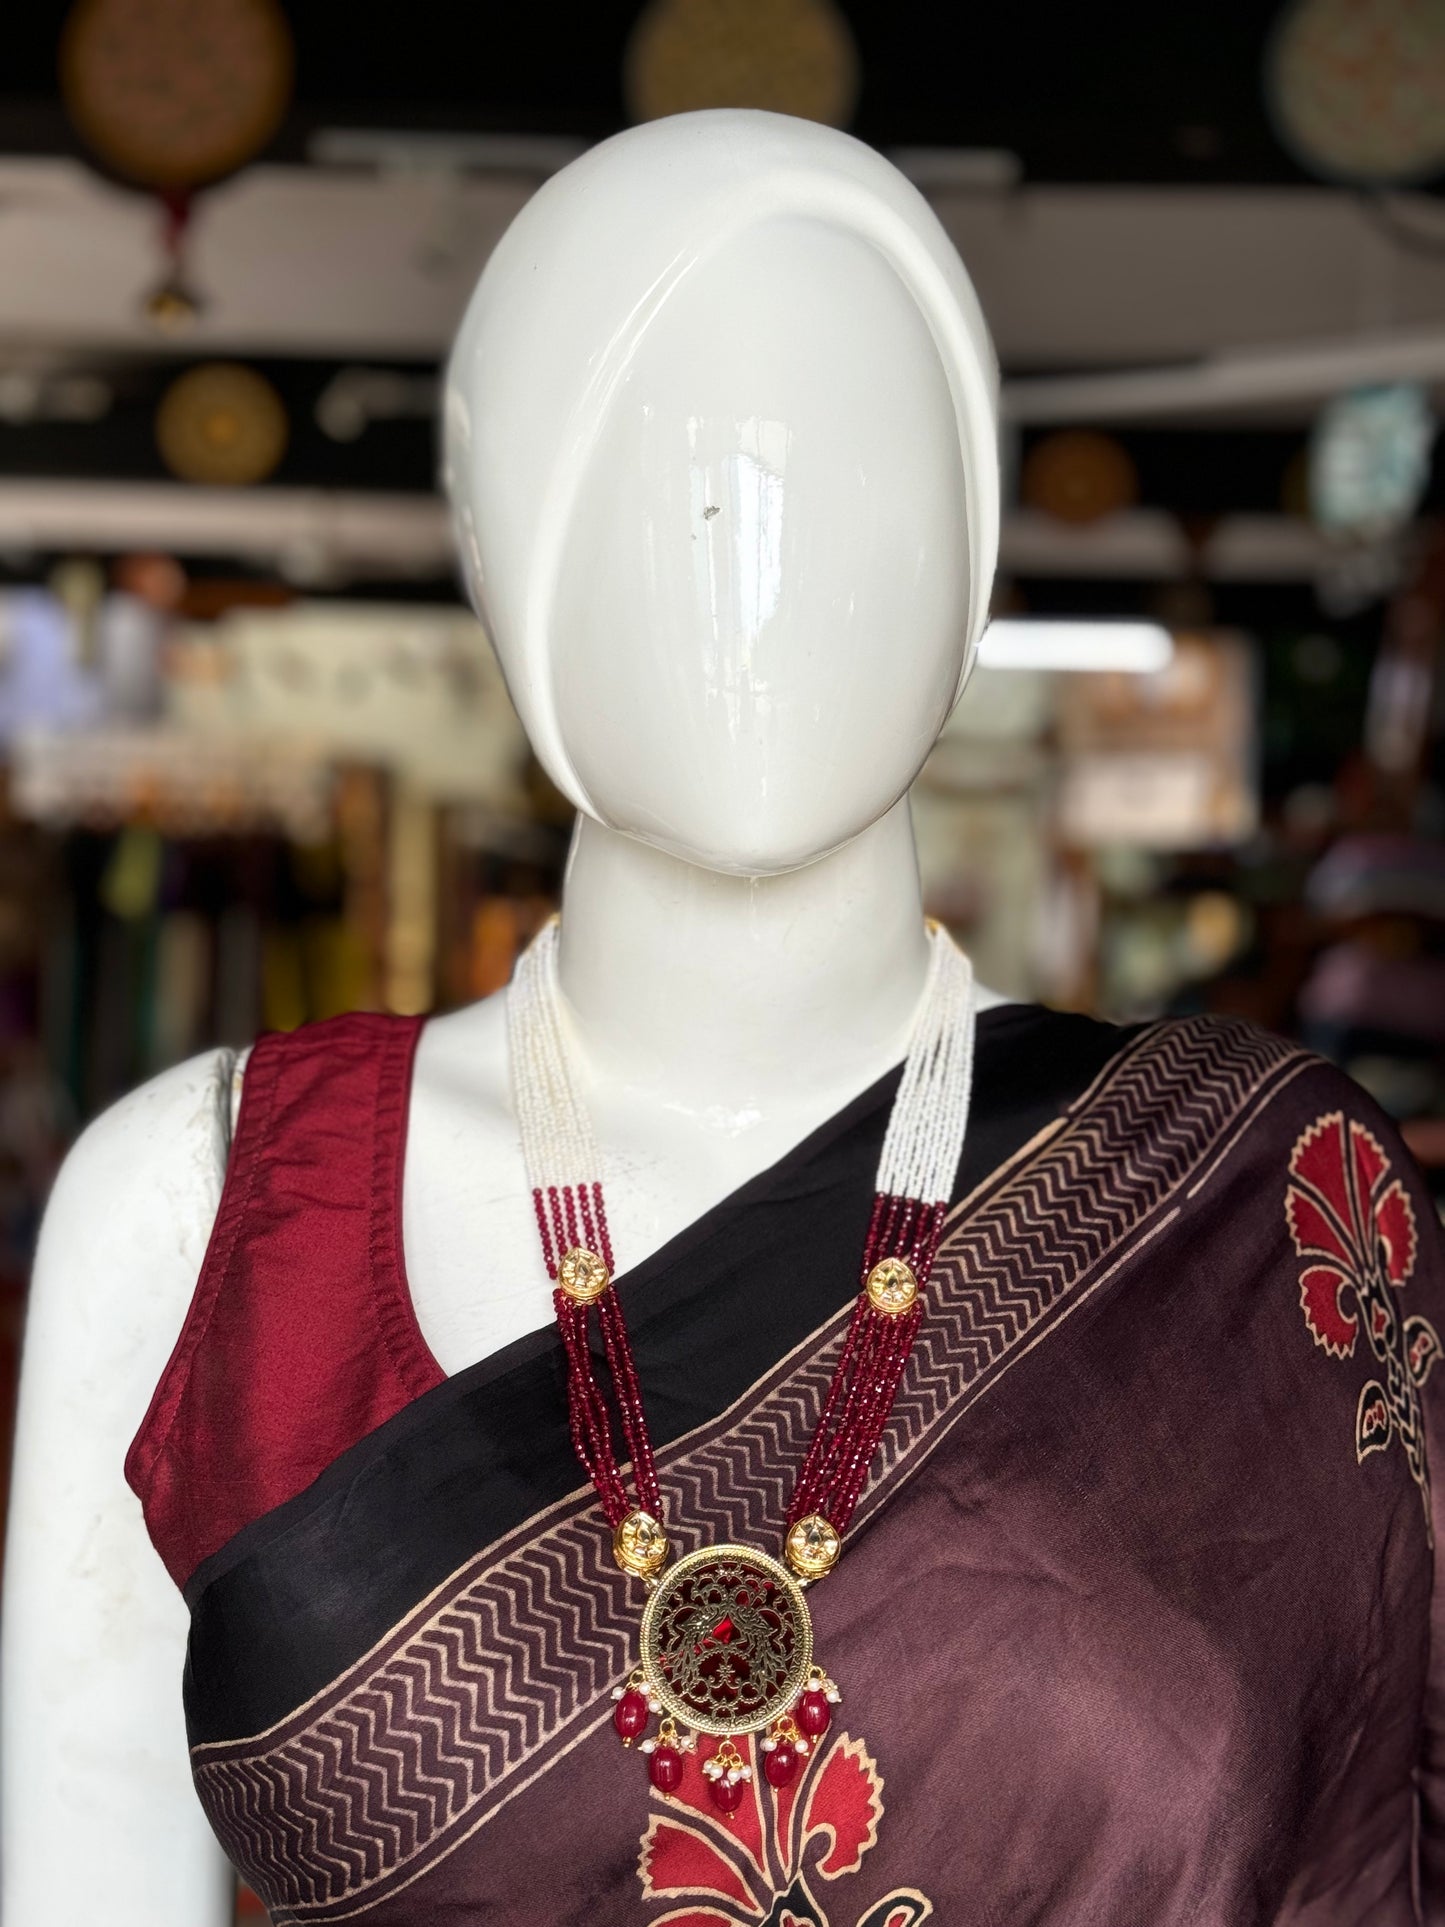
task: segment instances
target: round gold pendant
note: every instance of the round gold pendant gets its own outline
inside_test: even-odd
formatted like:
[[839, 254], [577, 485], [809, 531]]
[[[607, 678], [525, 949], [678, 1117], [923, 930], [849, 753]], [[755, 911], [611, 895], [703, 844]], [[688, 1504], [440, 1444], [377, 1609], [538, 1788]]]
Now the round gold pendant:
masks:
[[781, 1563], [750, 1547], [727, 1544], [698, 1549], [676, 1562], [662, 1577], [645, 1607], [641, 1632], [641, 1659], [647, 1684], [667, 1715], [702, 1733], [719, 1736], [759, 1730], [789, 1710], [808, 1679], [813, 1650], [811, 1619], [802, 1588]]

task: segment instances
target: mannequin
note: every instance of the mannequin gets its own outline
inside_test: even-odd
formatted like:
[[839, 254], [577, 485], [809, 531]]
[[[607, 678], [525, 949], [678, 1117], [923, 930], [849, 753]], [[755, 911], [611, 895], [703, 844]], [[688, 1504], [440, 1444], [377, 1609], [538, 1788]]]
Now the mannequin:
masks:
[[[542, 314], [499, 300], [474, 305], [453, 361], [447, 396], [450, 477], [467, 574], [540, 757], [582, 813], [566, 876], [562, 980], [588, 1096], [607, 1155], [615, 1237], [634, 1263], [798, 1141], [901, 1058], [927, 961], [906, 794], [962, 686], [985, 614], [998, 532], [991, 349], [963, 270], [915, 191], [867, 149], [824, 130], [759, 114], [714, 114], [654, 124], [585, 157], [503, 242], [488, 273], [495, 291], [532, 274], [536, 256], [565, 255], [578, 282]], [[193, 1796], [178, 1696], [187, 1615], [151, 1546], [120, 1466], [185, 1318], [223, 1184], [233, 1060], [215, 1051], [160, 1076], [88, 1128], [62, 1170], [41, 1237], [27, 1338], [7, 1569], [3, 1706], [5, 1919], [57, 1927], [218, 1927], [230, 1918], [230, 1875]], [[443, 1369], [456, 1370], [550, 1319], [509, 1097], [501, 997], [429, 1023], [418, 1051], [405, 1179], [404, 1234], [417, 1318]], [[683, 228], [690, 256], [665, 263], [678, 291], [609, 379], [625, 398], [604, 420], [550, 419], [566, 397], [538, 377], [587, 346], [648, 272], [638, 262]], [[930, 287], [940, 344], [881, 249], [830, 224], [851, 199]], [[685, 205], [699, 168], [715, 181], [713, 219]], [[591, 223], [588, 193], [608, 193], [609, 224]], [[586, 458], [547, 465], [559, 438]], [[780, 217], [754, 224], [768, 195]]]
[[[1445, 1918], [1445, 1666], [1429, 1622], [1445, 1525], [1439, 1490], [1445, 1259], [1429, 1199], [1389, 1123], [1335, 1070], [1229, 1019], [1190, 1018], [1125, 1033], [1080, 1017], [993, 1007], [978, 1020], [970, 1118], [913, 1352], [812, 1623], [847, 1698], [783, 1796], [744, 1733], [754, 1777], [730, 1821], [704, 1786], [707, 1735], [668, 1798], [608, 1731], [636, 1655], [638, 1601], [572, 1451], [562, 1361], [511, 1109], [502, 999], [426, 1024], [361, 1014], [255, 1045], [227, 1156], [231, 1059], [213, 1054], [154, 1082], [86, 1132], [61, 1175], [41, 1243], [23, 1386], [4, 1672], [6, 1922], [221, 1927], [227, 1883], [186, 1780], [279, 1921], [621, 1927], [793, 1921], [824, 1927], [1025, 1919], [1046, 1927], [1408, 1927]], [[566, 1050], [605, 1157], [608, 1212], [667, 1529], [681, 1547], [774, 1544], [853, 1312], [879, 1157], [927, 955], [905, 795], [965, 678], [986, 610], [997, 538], [993, 361], [970, 286], [931, 212], [885, 162], [842, 135], [764, 115], [718, 113], [655, 124], [597, 147], [540, 191], [495, 251], [461, 330], [447, 383], [447, 476], [467, 580], [536, 751], [580, 814], [565, 884], [558, 994]], [[733, 1595], [704, 1642], [752, 1638]]]

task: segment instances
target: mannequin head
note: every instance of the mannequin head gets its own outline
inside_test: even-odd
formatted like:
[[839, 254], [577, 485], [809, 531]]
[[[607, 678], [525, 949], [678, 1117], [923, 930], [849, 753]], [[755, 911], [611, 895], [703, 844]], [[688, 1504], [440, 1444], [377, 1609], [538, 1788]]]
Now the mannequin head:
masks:
[[711, 869], [756, 876], [795, 868], [846, 842], [887, 810], [912, 783], [962, 686], [985, 617], [997, 543], [995, 376], [989, 341], [968, 279], [930, 209], [897, 171], [860, 143], [812, 124], [751, 112], [708, 112], [650, 124], [594, 148], [534, 196], [491, 257], [461, 328], [446, 383], [446, 468], [468, 583], [537, 754], [563, 792], [601, 822]]

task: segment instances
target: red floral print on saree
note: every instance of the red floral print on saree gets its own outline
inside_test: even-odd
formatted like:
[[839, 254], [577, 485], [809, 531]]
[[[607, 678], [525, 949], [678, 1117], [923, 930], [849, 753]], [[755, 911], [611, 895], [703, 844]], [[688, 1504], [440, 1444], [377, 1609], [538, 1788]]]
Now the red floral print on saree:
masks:
[[1299, 1280], [1301, 1308], [1312, 1338], [1331, 1358], [1352, 1359], [1361, 1331], [1384, 1377], [1368, 1379], [1361, 1389], [1356, 1412], [1356, 1454], [1360, 1462], [1398, 1437], [1424, 1502], [1429, 1527], [1429, 1487], [1418, 1393], [1442, 1349], [1437, 1329], [1421, 1315], [1401, 1319], [1394, 1300], [1413, 1275], [1419, 1246], [1414, 1207], [1378, 1140], [1365, 1126], [1336, 1110], [1320, 1117], [1296, 1140], [1290, 1161], [1284, 1211], [1296, 1252], [1305, 1262]]
[[[638, 1871], [645, 1900], [683, 1903], [648, 1919], [648, 1927], [829, 1927], [832, 1920], [814, 1893], [812, 1882], [831, 1882], [857, 1873], [875, 1842], [883, 1811], [883, 1781], [863, 1742], [842, 1732], [820, 1746], [794, 1781], [779, 1789], [767, 1784], [752, 1738], [736, 1742], [755, 1770], [740, 1810], [725, 1821], [711, 1801], [701, 1766], [720, 1742], [705, 1739], [688, 1762], [682, 1784], [674, 1795], [653, 1794], [654, 1809], [641, 1843]], [[895, 1890], [856, 1917], [856, 1927], [912, 1927], [934, 1915], [932, 1903], [912, 1888]]]

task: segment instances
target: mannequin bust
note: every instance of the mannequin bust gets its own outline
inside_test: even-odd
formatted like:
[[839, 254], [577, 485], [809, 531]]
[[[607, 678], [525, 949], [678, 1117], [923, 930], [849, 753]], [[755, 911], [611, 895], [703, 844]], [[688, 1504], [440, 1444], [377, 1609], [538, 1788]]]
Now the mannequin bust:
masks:
[[[923, 985], [927, 951], [906, 795], [962, 687], [987, 610], [998, 528], [993, 356], [969, 281], [925, 204], [883, 160], [840, 134], [762, 114], [715, 113], [655, 124], [596, 148], [539, 193], [497, 249], [460, 333], [446, 390], [448, 479], [467, 579], [539, 758], [580, 812], [565, 883], [560, 979], [579, 1072], [605, 1154], [614, 1237], [623, 1266], [639, 1261], [793, 1146], [900, 1060]], [[7, 1565], [3, 1694], [5, 1918], [55, 1927], [217, 1927], [230, 1916], [230, 1876], [192, 1792], [179, 1695], [187, 1612], [151, 1546], [121, 1465], [186, 1317], [224, 1182], [234, 1061], [214, 1051], [156, 1079], [90, 1126], [63, 1167], [42, 1233], [27, 1337]], [[416, 1318], [448, 1374], [547, 1324], [551, 1314], [509, 1096], [503, 997], [429, 1022], [416, 1051], [402, 1225]]]
[[[761, 1733], [738, 1722], [735, 1764], [704, 1725], [668, 1787], [619, 1752], [642, 1607], [578, 1457], [570, 1383], [603, 1377], [563, 1299], [557, 1333], [510, 1093], [504, 997], [427, 1023], [363, 1012], [255, 1044], [231, 1136], [232, 1058], [215, 1052], [153, 1082], [87, 1130], [62, 1171], [40, 1243], [24, 1371], [4, 1627], [4, 1907], [17, 1927], [222, 1927], [230, 1886], [203, 1811], [279, 1922], [581, 1927], [798, 1921], [821, 1927], [1030, 1920], [1040, 1927], [1411, 1927], [1445, 1918], [1445, 1645], [1438, 1633], [1445, 1258], [1431, 1201], [1390, 1123], [1335, 1069], [1231, 1019], [1192, 1017], [1127, 1031], [1038, 1008], [984, 1009], [974, 1030], [968, 1126], [907, 1325], [872, 1324], [858, 1259], [904, 1189], [882, 1179], [928, 953], [905, 796], [965, 677], [986, 610], [998, 538], [993, 359], [968, 280], [927, 206], [882, 159], [842, 135], [765, 115], [716, 113], [658, 123], [602, 144], [539, 190], [492, 256], [460, 332], [446, 391], [447, 478], [467, 580], [537, 754], [580, 813], [565, 886], [555, 1023], [601, 1149], [617, 1276], [602, 1285], [612, 1379], [630, 1397], [624, 1317], [656, 1473], [656, 1504], [699, 1596], [674, 1655], [738, 1694], [767, 1638], [755, 1589], [705, 1595], [729, 1547], [779, 1546], [829, 1413], [847, 1442], [843, 1558], [806, 1605], [830, 1674]], [[945, 1136], [941, 1102], [912, 1143]]]

